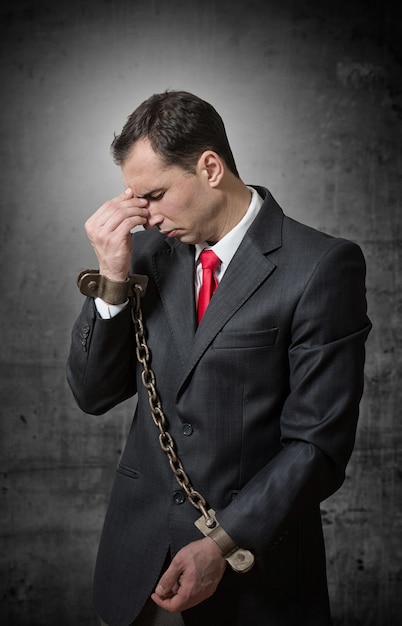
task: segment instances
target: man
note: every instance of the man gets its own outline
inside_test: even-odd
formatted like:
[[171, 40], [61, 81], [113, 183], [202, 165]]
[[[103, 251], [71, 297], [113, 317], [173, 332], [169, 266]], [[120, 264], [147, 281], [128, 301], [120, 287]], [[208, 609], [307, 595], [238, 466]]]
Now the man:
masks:
[[[370, 328], [365, 301], [365, 263], [357, 245], [319, 232], [287, 218], [266, 188], [246, 186], [239, 177], [222, 121], [212, 106], [187, 92], [169, 92], [151, 97], [136, 109], [112, 144], [114, 159], [121, 166], [125, 192], [104, 204], [87, 222], [86, 230], [98, 258], [102, 299], [88, 297], [74, 328], [67, 377], [81, 409], [99, 415], [137, 393], [138, 402], [128, 440], [117, 471], [99, 549], [94, 582], [94, 604], [102, 620], [111, 626], [141, 624], [323, 626], [331, 624], [319, 503], [340, 487], [353, 446], [363, 382], [364, 344]], [[190, 481], [216, 515], [209, 530], [193, 525], [200, 515], [179, 484], [158, 440], [159, 431], [152, 418], [151, 406], [137, 359], [128, 288], [129, 272], [149, 277], [141, 305], [152, 369], [173, 446]], [[209, 274], [211, 285], [218, 285], [209, 303], [204, 300], [207, 272], [199, 261], [203, 250], [214, 251], [217, 265]], [[227, 560], [233, 552], [238, 562], [255, 558], [244, 573], [233, 570]]]

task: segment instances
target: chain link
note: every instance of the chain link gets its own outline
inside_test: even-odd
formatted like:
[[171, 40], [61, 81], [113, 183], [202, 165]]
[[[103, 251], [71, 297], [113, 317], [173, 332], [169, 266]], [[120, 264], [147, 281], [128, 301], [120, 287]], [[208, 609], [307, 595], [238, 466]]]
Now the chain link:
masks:
[[200, 511], [210, 527], [212, 521], [207, 509], [207, 502], [200, 492], [194, 489], [181, 461], [176, 452], [175, 443], [171, 435], [167, 429], [167, 421], [164, 413], [159, 395], [156, 388], [156, 378], [151, 366], [151, 354], [147, 343], [140, 304], [140, 298], [142, 291], [141, 286], [135, 285], [135, 304], [132, 308], [132, 318], [135, 330], [136, 352], [137, 358], [143, 369], [141, 374], [142, 382], [147, 391], [149, 404], [152, 418], [159, 431], [159, 443], [161, 448], [165, 453], [167, 457], [173, 473], [179, 485], [185, 492], [189, 501], [193, 507]]

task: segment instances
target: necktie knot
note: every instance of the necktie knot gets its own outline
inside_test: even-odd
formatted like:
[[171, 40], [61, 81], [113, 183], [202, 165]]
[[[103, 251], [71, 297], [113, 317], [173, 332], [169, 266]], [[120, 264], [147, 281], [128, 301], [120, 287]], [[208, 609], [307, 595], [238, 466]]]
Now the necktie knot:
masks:
[[215, 272], [220, 264], [220, 260], [218, 256], [211, 250], [203, 250], [200, 255], [200, 259], [203, 270], [210, 270], [211, 272]]
[[200, 322], [203, 316], [213, 294], [218, 286], [218, 282], [215, 276], [216, 271], [221, 262], [218, 256], [211, 250], [205, 250], [200, 253], [200, 258], [202, 269], [202, 282], [199, 294], [198, 303], [198, 322]]

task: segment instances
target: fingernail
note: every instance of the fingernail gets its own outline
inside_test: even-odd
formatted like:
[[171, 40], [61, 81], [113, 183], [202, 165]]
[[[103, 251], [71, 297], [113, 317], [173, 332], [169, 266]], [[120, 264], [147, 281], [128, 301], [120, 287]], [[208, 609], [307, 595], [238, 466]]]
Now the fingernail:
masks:
[[125, 193], [128, 195], [132, 193], [132, 192], [131, 188], [127, 188], [126, 190], [125, 188]]

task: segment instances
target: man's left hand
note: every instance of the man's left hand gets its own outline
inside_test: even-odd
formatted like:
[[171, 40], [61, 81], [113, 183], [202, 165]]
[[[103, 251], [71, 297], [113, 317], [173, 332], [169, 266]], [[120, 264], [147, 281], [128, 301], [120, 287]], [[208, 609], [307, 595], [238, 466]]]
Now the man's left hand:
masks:
[[198, 604], [213, 594], [222, 578], [227, 564], [219, 548], [211, 538], [206, 537], [189, 544], [183, 548], [176, 554], [167, 570], [162, 576], [152, 596], [152, 600], [160, 607], [170, 612], [180, 612]]

